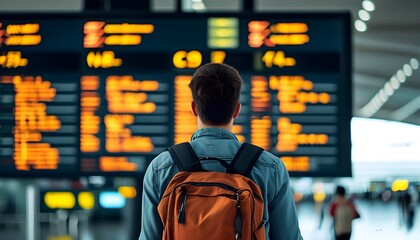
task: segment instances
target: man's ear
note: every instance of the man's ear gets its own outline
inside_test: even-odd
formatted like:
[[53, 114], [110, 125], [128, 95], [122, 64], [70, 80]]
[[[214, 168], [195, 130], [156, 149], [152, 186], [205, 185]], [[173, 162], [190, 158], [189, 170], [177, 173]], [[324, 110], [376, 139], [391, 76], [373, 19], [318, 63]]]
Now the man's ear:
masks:
[[197, 117], [198, 115], [196, 110], [196, 106], [194, 101], [191, 101], [191, 108], [193, 115]]
[[240, 112], [241, 108], [241, 103], [238, 103], [238, 104], [233, 115], [233, 118], [237, 118]]

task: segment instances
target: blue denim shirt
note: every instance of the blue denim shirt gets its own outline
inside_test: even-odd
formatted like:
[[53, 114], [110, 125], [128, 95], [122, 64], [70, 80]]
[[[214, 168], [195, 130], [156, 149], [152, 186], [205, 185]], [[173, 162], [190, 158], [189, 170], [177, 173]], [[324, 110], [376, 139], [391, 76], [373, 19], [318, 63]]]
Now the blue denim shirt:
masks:
[[[278, 240], [298, 240], [302, 239], [299, 227], [295, 204], [290, 186], [288, 173], [284, 165], [278, 158], [265, 150], [253, 167], [250, 178], [260, 186], [265, 204], [264, 209], [264, 216], [267, 239]], [[179, 172], [178, 168], [167, 150], [159, 155], [152, 161], [147, 170], [145, 175], [142, 202], [142, 222], [141, 227], [140, 240], [155, 240], [162, 239], [163, 226], [157, 210], [159, 202], [169, 182], [176, 173]], [[234, 134], [224, 129], [218, 128], [203, 128], [195, 132], [191, 139], [191, 144], [198, 157], [216, 157], [230, 162], [241, 145]], [[223, 172], [225, 170], [219, 163], [212, 161], [202, 161], [203, 168], [207, 170]]]

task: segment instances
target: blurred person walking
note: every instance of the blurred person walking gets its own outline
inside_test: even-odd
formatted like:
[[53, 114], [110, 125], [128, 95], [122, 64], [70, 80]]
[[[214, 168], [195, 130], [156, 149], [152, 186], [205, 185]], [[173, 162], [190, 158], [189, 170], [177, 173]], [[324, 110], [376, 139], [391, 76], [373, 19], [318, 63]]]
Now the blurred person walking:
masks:
[[407, 201], [407, 230], [411, 230], [413, 228], [414, 224], [415, 214], [415, 210], [418, 200], [418, 191], [412, 186], [410, 186], [407, 191], [407, 195], [409, 196], [409, 199], [405, 200]]
[[401, 224], [403, 227], [407, 227], [408, 230], [409, 228], [409, 223], [408, 225], [409, 215], [409, 209], [411, 201], [411, 196], [407, 190], [400, 192], [399, 201], [401, 208], [401, 216], [400, 220]]
[[345, 196], [346, 192], [345, 188], [342, 186], [337, 186], [336, 191], [336, 197], [330, 207], [330, 216], [333, 217], [333, 223], [335, 239], [338, 240], [349, 240], [351, 236], [352, 228], [352, 221], [357, 218], [360, 218], [360, 215], [356, 209], [356, 208], [352, 201], [348, 200]]

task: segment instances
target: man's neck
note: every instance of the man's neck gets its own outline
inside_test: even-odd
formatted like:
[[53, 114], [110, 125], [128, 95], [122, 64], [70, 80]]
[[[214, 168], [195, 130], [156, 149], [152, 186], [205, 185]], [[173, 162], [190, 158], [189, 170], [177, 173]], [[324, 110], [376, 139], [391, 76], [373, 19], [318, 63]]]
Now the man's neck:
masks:
[[341, 201], [345, 200], [345, 197], [340, 195], [337, 195], [337, 200]]
[[233, 125], [233, 121], [230, 122], [230, 123], [223, 125], [211, 125], [205, 124], [198, 118], [197, 124], [197, 128], [199, 129], [206, 128], [222, 128], [231, 132], [232, 132]]

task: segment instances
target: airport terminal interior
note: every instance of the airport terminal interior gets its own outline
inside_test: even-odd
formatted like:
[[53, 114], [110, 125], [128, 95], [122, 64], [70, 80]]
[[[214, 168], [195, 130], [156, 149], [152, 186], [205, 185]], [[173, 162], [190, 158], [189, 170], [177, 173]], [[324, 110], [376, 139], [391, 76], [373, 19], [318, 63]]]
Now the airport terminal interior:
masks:
[[149, 163], [159, 154], [174, 144], [188, 141], [198, 126], [190, 108], [192, 97], [188, 85], [195, 70], [206, 63], [226, 63], [236, 68], [244, 79], [241, 94], [242, 111], [234, 122], [232, 131], [240, 142], [250, 142], [278, 156], [288, 170], [302, 236], [306, 240], [335, 240], [330, 210], [338, 186], [345, 187], [347, 196], [361, 216], [352, 222], [351, 240], [420, 240], [420, 1], [408, 0], [137, 0], [0, 0], [0, 240], [137, 240], [140, 232], [143, 178]]

